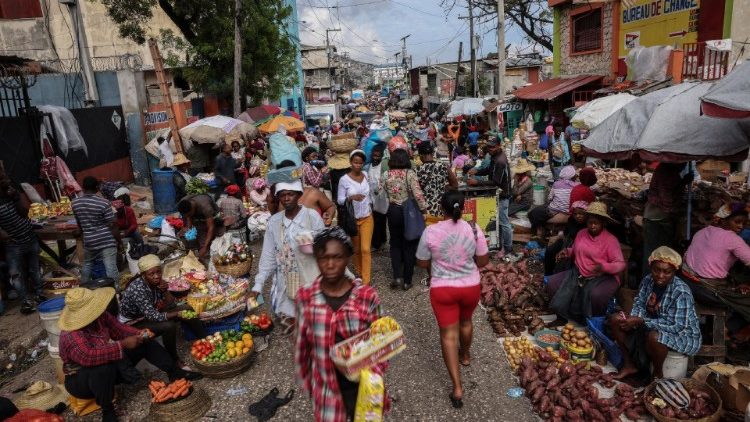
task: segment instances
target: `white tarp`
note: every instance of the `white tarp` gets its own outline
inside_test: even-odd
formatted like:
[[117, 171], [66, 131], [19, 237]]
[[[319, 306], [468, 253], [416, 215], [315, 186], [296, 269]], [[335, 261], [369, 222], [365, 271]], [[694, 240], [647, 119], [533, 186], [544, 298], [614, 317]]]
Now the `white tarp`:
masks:
[[179, 132], [186, 150], [190, 149], [189, 142], [218, 144], [224, 141], [227, 135], [232, 134], [242, 136], [255, 137], [258, 133], [257, 128], [253, 125], [245, 122], [241, 120], [232, 118], [227, 116], [217, 115], [198, 120], [179, 130]]
[[621, 93], [619, 94], [598, 98], [585, 104], [577, 109], [571, 122], [574, 127], [580, 129], [592, 129], [602, 122], [612, 114], [637, 98], [629, 93]]
[[750, 119], [717, 119], [700, 115], [700, 98], [711, 88], [711, 83], [689, 82], [658, 90], [637, 98], [626, 105], [593, 129], [582, 144], [592, 155], [606, 158], [626, 158], [634, 154], [639, 155], [646, 160], [682, 162], [697, 159], [713, 157], [738, 160], [745, 155], [750, 144]]
[[[44, 118], [42, 123], [44, 131], [55, 134], [58, 147], [63, 156], [67, 156], [69, 151], [82, 150], [87, 157], [88, 155], [87, 147], [85, 141], [80, 133], [76, 119], [68, 109], [60, 106], [44, 105], [37, 107], [41, 112], [51, 114]], [[53, 133], [51, 123], [53, 123], [55, 128]]]
[[[713, 104], [724, 109], [729, 113], [734, 112], [750, 112], [750, 61], [745, 61], [732, 70], [726, 77], [714, 83], [711, 87], [701, 99], [704, 102]], [[724, 117], [718, 115], [715, 117]]]
[[480, 98], [466, 98], [459, 100], [455, 101], [451, 104], [449, 113], [447, 115], [448, 118], [456, 117], [460, 115], [467, 115], [469, 116], [481, 113], [486, 109], [483, 104], [484, 100]]

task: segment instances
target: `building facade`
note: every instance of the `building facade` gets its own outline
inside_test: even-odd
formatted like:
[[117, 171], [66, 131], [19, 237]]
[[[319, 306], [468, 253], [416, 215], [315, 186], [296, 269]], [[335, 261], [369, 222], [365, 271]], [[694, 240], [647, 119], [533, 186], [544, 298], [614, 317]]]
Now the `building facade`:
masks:
[[401, 64], [395, 63], [385, 63], [387, 64], [373, 65], [373, 74], [374, 84], [378, 85], [385, 88], [394, 88], [402, 86], [406, 75], [404, 68]]
[[333, 82], [335, 69], [333, 61], [329, 62], [327, 51], [325, 46], [317, 46], [301, 45], [301, 55], [302, 67], [304, 74], [304, 93], [305, 99], [309, 102], [316, 102], [322, 99], [330, 101], [335, 100], [336, 92]]
[[279, 107], [297, 112], [304, 117], [305, 111], [304, 72], [302, 65], [301, 44], [299, 36], [298, 11], [296, 0], [284, 0], [285, 5], [292, 8], [292, 13], [283, 24], [283, 29], [295, 45], [296, 49], [295, 60], [297, 79], [295, 85], [286, 88], [284, 93], [278, 101]]

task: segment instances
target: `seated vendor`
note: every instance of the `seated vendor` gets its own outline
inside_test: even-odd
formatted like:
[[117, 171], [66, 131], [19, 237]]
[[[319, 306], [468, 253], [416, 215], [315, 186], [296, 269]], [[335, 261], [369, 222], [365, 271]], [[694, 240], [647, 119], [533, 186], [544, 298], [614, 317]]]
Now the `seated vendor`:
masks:
[[579, 183], [575, 181], [576, 173], [574, 166], [567, 165], [560, 170], [559, 179], [553, 185], [549, 194], [549, 204], [545, 206], [539, 206], [534, 208], [529, 212], [528, 217], [531, 223], [532, 233], [542, 236], [548, 220], [558, 214], [566, 214], [569, 212], [571, 191]]
[[181, 153], [176, 153], [173, 164], [177, 170], [173, 173], [173, 185], [175, 186], [176, 200], [179, 201], [187, 195], [187, 185], [192, 179], [190, 172], [191, 161], [187, 159], [185, 155]]
[[65, 305], [58, 323], [60, 330], [59, 349], [65, 376], [64, 388], [73, 396], [80, 399], [95, 399], [96, 404], [102, 408], [102, 421], [109, 422], [118, 420], [114, 404], [114, 387], [117, 382], [127, 381], [132, 383], [138, 381], [137, 377], [133, 377], [134, 366], [143, 359], [165, 372], [171, 381], [182, 378], [191, 379], [201, 378], [200, 374], [182, 370], [159, 343], [151, 339], [147, 331], [134, 328], [121, 323], [105, 310], [115, 294], [115, 289], [105, 287], [94, 290], [75, 288], [68, 291], [65, 297]]
[[221, 214], [217, 205], [211, 196], [207, 194], [198, 194], [194, 195], [189, 195], [180, 201], [177, 205], [178, 212], [181, 213], [185, 221], [185, 225], [181, 231], [181, 234], [195, 227], [197, 231], [198, 249], [198, 256], [202, 259], [208, 259], [210, 245], [215, 237], [223, 235], [224, 229], [223, 219], [220, 218]]
[[262, 208], [264, 210], [268, 208], [268, 198], [270, 194], [270, 190], [264, 178], [258, 178], [253, 181], [249, 195], [249, 197], [253, 205]]
[[587, 209], [587, 229], [579, 231], [571, 248], [563, 249], [557, 256], [558, 260], [572, 258], [574, 264], [572, 269], [549, 277], [547, 287], [550, 299], [550, 307], [559, 317], [585, 324], [586, 318], [604, 315], [609, 302], [619, 287], [619, 274], [627, 267], [617, 238], [606, 230], [606, 223], [613, 221], [607, 212], [607, 205], [601, 202], [592, 202]]
[[225, 190], [227, 196], [218, 200], [217, 204], [223, 215], [225, 227], [229, 230], [238, 230], [246, 226], [248, 213], [241, 198], [243, 197], [239, 186], [234, 184], [228, 186]]
[[136, 217], [131, 205], [131, 200], [128, 188], [119, 188], [115, 193], [115, 199], [112, 204], [116, 211], [115, 214], [117, 227], [120, 232], [121, 239], [128, 239], [134, 244], [138, 244], [143, 243], [143, 239], [140, 233]]
[[622, 352], [624, 360], [623, 366], [615, 378], [620, 379], [649, 370], [649, 364], [653, 365], [653, 378], [663, 378], [663, 364], [670, 350], [690, 356], [695, 355], [701, 347], [701, 334], [692, 294], [687, 284], [676, 275], [682, 261], [680, 255], [670, 248], [663, 246], [653, 251], [649, 258], [650, 272], [643, 280], [629, 316], [622, 313], [615, 313], [609, 319], [609, 331]]
[[512, 201], [509, 207], [508, 214], [512, 216], [521, 211], [529, 210], [533, 204], [533, 182], [531, 178], [532, 172], [536, 171], [536, 167], [525, 159], [521, 159], [511, 170], [514, 175], [514, 181], [512, 189]]
[[[190, 308], [186, 306], [180, 307], [176, 306], [176, 299], [168, 290], [167, 282], [162, 278], [161, 262], [156, 255], [147, 255], [139, 259], [138, 266], [140, 274], [125, 289], [120, 302], [119, 320], [140, 329], [150, 329], [157, 337], [161, 336], [164, 346], [172, 359], [183, 369], [188, 369], [180, 360], [177, 350], [177, 337], [179, 329], [180, 311]], [[184, 322], [198, 339], [207, 336], [204, 326], [199, 319], [185, 319]]]
[[[750, 248], [739, 235], [744, 226], [748, 216], [744, 204], [732, 204], [721, 208], [715, 215], [718, 219], [718, 225], [712, 225], [699, 230], [694, 236], [687, 250], [682, 268], [682, 275], [688, 283], [697, 303], [713, 307], [728, 307], [744, 320], [744, 322], [731, 319], [744, 326], [750, 319], [750, 285], [736, 283], [731, 279], [730, 270], [737, 261], [741, 261], [745, 266], [750, 266]], [[728, 324], [731, 332], [740, 327], [733, 324]]]
[[571, 206], [571, 216], [561, 234], [551, 238], [545, 252], [545, 275], [553, 275], [564, 271], [570, 269], [571, 264], [569, 259], [561, 260], [557, 260], [557, 255], [564, 249], [571, 247], [579, 232], [587, 228], [587, 216], [586, 211], [588, 207], [589, 203], [584, 201], [576, 201]]

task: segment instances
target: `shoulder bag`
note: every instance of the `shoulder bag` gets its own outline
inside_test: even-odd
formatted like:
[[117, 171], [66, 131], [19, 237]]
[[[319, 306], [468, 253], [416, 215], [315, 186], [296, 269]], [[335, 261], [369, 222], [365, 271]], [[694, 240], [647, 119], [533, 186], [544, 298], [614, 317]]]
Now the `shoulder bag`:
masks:
[[405, 180], [407, 188], [408, 196], [407, 200], [403, 203], [404, 227], [404, 238], [409, 241], [416, 240], [420, 238], [425, 228], [425, 221], [417, 203], [412, 194], [409, 181], [409, 170], [406, 175]]

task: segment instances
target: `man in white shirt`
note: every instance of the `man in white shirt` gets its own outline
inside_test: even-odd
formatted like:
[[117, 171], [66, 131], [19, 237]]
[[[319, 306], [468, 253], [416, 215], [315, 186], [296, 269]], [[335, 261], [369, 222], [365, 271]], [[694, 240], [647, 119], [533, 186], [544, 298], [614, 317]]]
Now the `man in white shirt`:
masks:
[[174, 160], [174, 155], [169, 144], [169, 141], [162, 137], [158, 137], [157, 140], [159, 153], [160, 163], [160, 168], [172, 168]]

